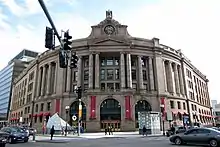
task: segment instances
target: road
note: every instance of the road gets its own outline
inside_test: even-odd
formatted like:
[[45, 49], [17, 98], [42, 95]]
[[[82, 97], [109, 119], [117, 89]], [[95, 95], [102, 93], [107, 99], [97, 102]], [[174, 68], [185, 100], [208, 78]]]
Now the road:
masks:
[[[24, 143], [12, 144], [7, 144], [7, 146], [5, 147], [59, 147], [63, 146], [68, 147], [68, 146], [73, 147], [104, 147], [102, 146], [109, 147], [135, 147], [133, 146], [142, 147], [162, 147], [160, 146], [167, 147], [179, 147], [175, 145], [173, 145], [169, 142], [168, 138], [162, 137], [140, 137], [138, 138], [103, 138], [97, 139], [79, 140], [74, 140], [67, 142], [63, 143], [35, 142]], [[187, 147], [185, 146], [180, 146], [183, 147]], [[195, 146], [191, 146], [189, 147], [193, 147]]]

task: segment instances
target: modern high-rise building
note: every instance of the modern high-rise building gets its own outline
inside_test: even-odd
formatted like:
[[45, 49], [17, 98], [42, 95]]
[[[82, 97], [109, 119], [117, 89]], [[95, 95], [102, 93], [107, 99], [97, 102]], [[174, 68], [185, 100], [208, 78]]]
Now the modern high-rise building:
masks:
[[30, 61], [34, 59], [38, 54], [39, 53], [28, 50], [24, 49], [10, 61], [9, 61], [7, 66], [3, 68], [0, 72], [0, 120], [5, 121], [3, 120], [7, 120], [7, 118], [9, 110], [11, 93], [13, 80], [26, 68]]

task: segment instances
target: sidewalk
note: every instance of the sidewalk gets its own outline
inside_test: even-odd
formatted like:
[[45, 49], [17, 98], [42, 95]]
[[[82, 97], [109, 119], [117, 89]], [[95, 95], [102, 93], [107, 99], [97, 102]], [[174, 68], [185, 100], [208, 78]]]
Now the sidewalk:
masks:
[[[132, 138], [141, 137], [143, 136], [138, 134], [140, 133], [136, 132], [113, 132], [113, 135], [105, 135], [104, 132], [100, 132], [98, 133], [83, 133], [78, 136], [77, 134], [73, 135], [74, 134], [68, 134], [67, 136], [59, 135], [54, 135], [54, 140], [51, 141], [52, 142], [67, 142], [73, 140], [90, 139], [107, 138]], [[39, 135], [41, 134], [37, 135], [35, 140], [38, 142], [41, 141], [50, 141], [50, 134], [43, 135]], [[148, 135], [148, 137], [159, 137], [163, 135], [161, 134], [157, 134], [159, 135]], [[32, 138], [29, 139], [32, 140]]]

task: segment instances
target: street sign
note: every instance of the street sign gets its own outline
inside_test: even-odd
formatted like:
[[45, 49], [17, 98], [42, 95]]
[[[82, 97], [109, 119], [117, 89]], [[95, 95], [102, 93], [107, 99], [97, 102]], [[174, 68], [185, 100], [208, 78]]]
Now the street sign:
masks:
[[77, 119], [77, 118], [74, 114], [72, 117], [73, 122], [74, 121], [78, 120]]

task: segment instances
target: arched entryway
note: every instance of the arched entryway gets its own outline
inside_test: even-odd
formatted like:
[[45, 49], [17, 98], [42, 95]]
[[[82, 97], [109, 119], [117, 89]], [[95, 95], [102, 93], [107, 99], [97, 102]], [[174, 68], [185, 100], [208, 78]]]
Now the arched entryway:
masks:
[[145, 100], [139, 100], [135, 105], [135, 120], [136, 124], [135, 122], [136, 126], [136, 130], [137, 129], [139, 128], [138, 117], [138, 112], [148, 112], [152, 111], [151, 105]]
[[100, 123], [101, 131], [105, 131], [103, 130], [109, 126], [112, 126], [114, 132], [115, 131], [120, 131], [121, 125], [121, 106], [119, 102], [117, 100], [113, 99], [107, 99], [103, 101], [100, 106]]
[[[71, 126], [78, 126], [78, 117], [79, 107], [79, 103], [80, 102], [76, 101], [72, 103], [70, 107], [69, 115], [70, 117], [70, 122], [69, 122]], [[82, 124], [81, 124], [84, 129], [86, 129], [86, 105], [82, 102], [81, 101], [82, 105]], [[75, 115], [77, 118], [77, 120], [75, 121], [72, 120], [72, 116]]]

